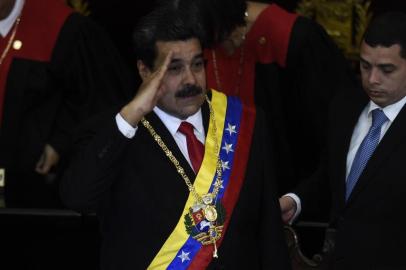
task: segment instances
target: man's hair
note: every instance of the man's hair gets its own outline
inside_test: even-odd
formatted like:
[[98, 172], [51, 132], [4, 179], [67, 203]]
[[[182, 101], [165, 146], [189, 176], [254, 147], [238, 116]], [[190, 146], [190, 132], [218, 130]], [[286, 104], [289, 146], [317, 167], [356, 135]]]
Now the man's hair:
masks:
[[135, 52], [137, 60], [141, 60], [146, 66], [152, 70], [154, 67], [154, 63], [157, 56], [157, 50], [156, 43], [159, 41], [167, 42], [168, 41], [185, 41], [194, 38], [199, 38], [192, 26], [185, 21], [185, 16], [182, 16], [182, 9], [176, 9], [169, 5], [161, 5], [153, 11], [140, 19], [133, 33], [133, 39]]
[[176, 9], [183, 9], [182, 15], [188, 22], [188, 24], [193, 25], [200, 37], [202, 42], [205, 47], [210, 47], [225, 40], [233, 31], [236, 27], [245, 25], [245, 14], [247, 7], [246, 0], [162, 0], [163, 2], [168, 3]]
[[400, 12], [387, 12], [375, 18], [369, 25], [364, 35], [363, 39], [365, 43], [372, 47], [382, 46], [385, 47], [390, 47], [396, 44], [400, 45], [401, 49], [401, 57], [406, 59], [406, 13]]

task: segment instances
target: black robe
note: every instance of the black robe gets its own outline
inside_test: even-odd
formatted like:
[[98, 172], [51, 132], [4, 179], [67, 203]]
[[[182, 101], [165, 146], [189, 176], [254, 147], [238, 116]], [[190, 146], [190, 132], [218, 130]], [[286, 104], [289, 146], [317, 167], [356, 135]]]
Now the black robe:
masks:
[[[0, 168], [5, 168], [5, 184], [6, 206], [11, 207], [59, 207], [55, 178], [63, 166], [63, 162], [69, 152], [72, 133], [79, 122], [94, 113], [128, 98], [131, 91], [132, 79], [105, 33], [87, 18], [75, 13], [58, 1], [42, 0], [26, 0], [22, 11], [21, 20], [16, 33], [15, 40], [21, 40], [23, 45], [20, 50], [10, 50], [6, 60], [0, 68], [1, 74], [5, 80], [4, 87], [4, 101], [0, 108], [2, 112], [0, 131]], [[39, 159], [45, 144], [50, 144], [62, 158], [57, 169], [52, 173], [44, 177], [34, 172], [36, 163]]]
[[[273, 134], [278, 185], [280, 196], [290, 191], [299, 183], [313, 174], [319, 166], [320, 158], [326, 146], [328, 115], [331, 100], [337, 93], [349, 91], [359, 84], [352, 69], [338, 48], [320, 25], [307, 18], [299, 16], [292, 27], [287, 53], [285, 68], [275, 63], [267, 64], [256, 64], [255, 93], [255, 103], [265, 110]], [[329, 199], [327, 193], [325, 198], [320, 198], [320, 208], [311, 213], [307, 213], [306, 219], [328, 220]]]

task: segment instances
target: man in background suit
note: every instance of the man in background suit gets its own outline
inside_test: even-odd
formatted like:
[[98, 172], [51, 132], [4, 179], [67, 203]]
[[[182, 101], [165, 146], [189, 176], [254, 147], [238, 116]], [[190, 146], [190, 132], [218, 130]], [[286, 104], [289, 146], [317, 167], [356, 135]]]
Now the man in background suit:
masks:
[[405, 269], [404, 251], [406, 250], [406, 220], [403, 214], [405, 204], [406, 176], [405, 164], [406, 148], [406, 64], [406, 13], [392, 12], [377, 17], [368, 27], [361, 45], [360, 62], [361, 77], [364, 91], [357, 89], [338, 97], [332, 104], [330, 116], [327, 154], [317, 175], [297, 188], [294, 194], [289, 194], [280, 199], [284, 221], [291, 221], [300, 208], [307, 209], [313, 207], [315, 199], [326, 190], [328, 183], [332, 195], [331, 226], [337, 230], [334, 259], [331, 263], [332, 269]]
[[68, 207], [81, 211], [95, 211], [100, 221], [103, 241], [101, 256], [101, 269], [290, 269], [289, 262], [275, 190], [263, 116], [252, 107], [245, 107], [238, 98], [229, 98], [217, 91], [207, 91], [202, 47], [193, 27], [182, 22], [182, 13], [163, 6], [143, 18], [135, 30], [134, 39], [138, 57], [137, 66], [143, 82], [133, 100], [120, 109], [95, 118], [86, 125], [78, 140], [78, 152], [67, 171], [61, 184], [61, 197]]

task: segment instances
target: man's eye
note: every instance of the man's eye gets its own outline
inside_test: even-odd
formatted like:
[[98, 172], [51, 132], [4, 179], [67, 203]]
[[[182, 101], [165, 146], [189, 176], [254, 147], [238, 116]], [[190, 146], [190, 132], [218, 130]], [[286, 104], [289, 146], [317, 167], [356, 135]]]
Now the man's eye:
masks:
[[168, 67], [168, 71], [172, 74], [177, 74], [181, 73], [183, 69], [181, 65], [175, 65], [177, 66], [172, 66]]
[[203, 61], [198, 61], [193, 63], [192, 66], [193, 71], [201, 71], [204, 67], [204, 61], [202, 60]]
[[392, 73], [395, 69], [392, 67], [384, 67], [383, 69], [382, 67], [382, 72], [386, 74], [388, 74]]
[[370, 65], [365, 63], [361, 63], [360, 65], [362, 69], [367, 70], [371, 69], [370, 68]]

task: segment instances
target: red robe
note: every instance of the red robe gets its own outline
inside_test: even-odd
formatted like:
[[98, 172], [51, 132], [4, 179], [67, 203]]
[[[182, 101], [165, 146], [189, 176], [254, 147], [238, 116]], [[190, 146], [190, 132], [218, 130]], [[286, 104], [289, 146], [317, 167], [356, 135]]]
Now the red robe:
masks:
[[344, 57], [321, 26], [309, 19], [286, 11], [274, 4], [270, 4], [258, 17], [246, 37], [243, 47], [235, 51], [233, 55], [228, 56], [220, 45], [214, 48], [217, 66], [218, 78], [216, 78], [213, 57], [213, 50], [206, 50], [208, 86], [219, 90], [231, 95], [237, 95], [246, 103], [256, 105], [265, 111], [272, 136], [269, 139], [274, 147], [273, 152], [275, 158], [280, 194], [290, 191], [302, 179], [308, 177], [314, 173], [318, 167], [320, 154], [325, 146], [327, 116], [330, 99], [338, 92], [354, 88], [357, 82], [353, 73]]

